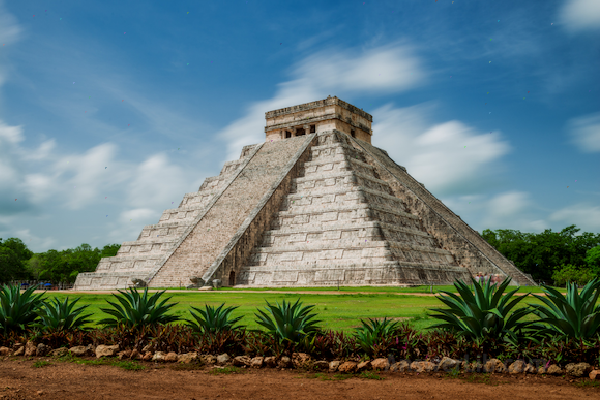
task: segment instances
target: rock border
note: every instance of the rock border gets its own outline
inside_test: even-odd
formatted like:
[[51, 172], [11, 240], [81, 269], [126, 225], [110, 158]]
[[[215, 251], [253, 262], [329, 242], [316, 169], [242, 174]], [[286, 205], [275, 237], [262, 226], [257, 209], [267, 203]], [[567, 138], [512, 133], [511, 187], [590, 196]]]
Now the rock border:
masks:
[[358, 373], [368, 371], [383, 371], [405, 373], [422, 373], [443, 372], [456, 374], [467, 373], [526, 374], [566, 375], [577, 378], [588, 377], [593, 380], [600, 380], [600, 369], [587, 363], [570, 363], [562, 366], [543, 360], [535, 360], [531, 363], [527, 363], [523, 360], [508, 360], [504, 362], [498, 359], [457, 360], [446, 357], [430, 360], [395, 360], [391, 358], [333, 360], [313, 360], [309, 354], [295, 353], [290, 357], [284, 356], [280, 357], [242, 356], [231, 357], [227, 354], [215, 355], [202, 355], [192, 352], [185, 354], [178, 354], [174, 352], [154, 351], [152, 345], [148, 345], [140, 351], [136, 349], [127, 349], [121, 350], [118, 344], [110, 345], [64, 347], [53, 349], [42, 343], [36, 344], [29, 340], [26, 344], [17, 343], [11, 348], [4, 346], [0, 347], [0, 357], [63, 357], [69, 355], [76, 357], [116, 357], [120, 360], [134, 360], [159, 363], [197, 364], [218, 367], [230, 365], [237, 367], [258, 369], [263, 368], [294, 369], [306, 371], [323, 371], [331, 373]]

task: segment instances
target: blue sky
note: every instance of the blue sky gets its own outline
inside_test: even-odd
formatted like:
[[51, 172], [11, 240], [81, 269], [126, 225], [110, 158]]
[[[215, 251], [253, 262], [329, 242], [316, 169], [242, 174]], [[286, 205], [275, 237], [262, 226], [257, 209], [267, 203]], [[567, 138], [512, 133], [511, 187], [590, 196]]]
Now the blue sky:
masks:
[[520, 1], [475, 0], [357, 1], [216, 1], [165, 2], [18, 1], [0, 2], [0, 238], [19, 237], [35, 252], [74, 247], [84, 242], [96, 246], [135, 240], [145, 224], [157, 223], [163, 210], [177, 206], [186, 192], [196, 191], [206, 177], [218, 175], [224, 161], [238, 158], [242, 146], [264, 141], [265, 111], [336, 96], [373, 114], [373, 144], [388, 151], [392, 158], [479, 232], [485, 229], [516, 229], [525, 232], [558, 231], [573, 223], [586, 232], [600, 232], [600, 0]]

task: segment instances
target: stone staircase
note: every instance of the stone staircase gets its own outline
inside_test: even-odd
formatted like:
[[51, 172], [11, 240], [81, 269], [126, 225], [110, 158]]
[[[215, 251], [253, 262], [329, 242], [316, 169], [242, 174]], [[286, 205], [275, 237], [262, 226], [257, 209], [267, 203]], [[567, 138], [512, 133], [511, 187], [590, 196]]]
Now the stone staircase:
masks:
[[[219, 175], [214, 177], [208, 177], [196, 192], [186, 193], [178, 208], [165, 210], [160, 218], [158, 223], [145, 226], [136, 241], [124, 242], [118, 252], [116, 256], [101, 259], [95, 273], [80, 273], [74, 285], [74, 290], [96, 290], [122, 288], [126, 287], [132, 283], [131, 278], [144, 279], [162, 262], [177, 248], [177, 243], [184, 233], [195, 225], [199, 216], [205, 213], [210, 204], [230, 184], [232, 179], [240, 170], [248, 160], [257, 145], [245, 146], [239, 159], [226, 162]], [[189, 284], [189, 278], [181, 282], [184, 286]]]
[[[241, 270], [236, 284], [250, 286], [273, 285], [291, 286], [318, 285], [413, 284], [425, 277], [437, 282], [457, 277], [464, 278], [467, 270], [459, 267], [449, 251], [441, 249], [430, 235], [422, 229], [418, 217], [405, 211], [402, 200], [394, 196], [387, 182], [379, 178], [373, 167], [365, 162], [363, 152], [347, 143], [339, 132], [319, 136], [319, 144], [310, 148], [310, 159], [300, 167], [299, 178], [293, 179], [291, 191], [284, 199], [261, 243], [253, 249], [250, 260]], [[439, 275], [440, 270], [449, 271], [443, 276]]]
[[[273, 186], [278, 184], [278, 177], [293, 167], [301, 149], [308, 146], [312, 138], [308, 136], [302, 136], [283, 141], [264, 143], [249, 161], [236, 179], [227, 186], [214, 204], [202, 217], [189, 232], [185, 233], [168, 260], [149, 275], [148, 280], [151, 286], [167, 287], [178, 286], [180, 282], [190, 284], [190, 277], [204, 277], [213, 264], [217, 263], [222, 252], [226, 252], [229, 244], [236, 242], [236, 236], [246, 231], [245, 222], [254, 218], [253, 213], [269, 193]], [[222, 279], [220, 275], [216, 276], [211, 275], [205, 280]], [[225, 267], [221, 267], [217, 274], [223, 274]]]

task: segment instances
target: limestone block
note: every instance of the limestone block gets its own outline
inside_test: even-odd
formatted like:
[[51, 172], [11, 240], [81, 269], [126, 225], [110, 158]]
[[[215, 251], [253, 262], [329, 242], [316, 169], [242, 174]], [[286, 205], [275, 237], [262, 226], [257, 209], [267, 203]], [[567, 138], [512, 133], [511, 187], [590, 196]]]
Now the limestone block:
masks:
[[336, 221], [338, 218], [338, 212], [327, 212], [325, 213], [324, 213], [319, 216], [319, 220], [323, 222], [332, 221]]
[[287, 252], [279, 255], [278, 260], [281, 261], [300, 261], [302, 260], [303, 252]]
[[319, 254], [319, 259], [322, 260], [327, 260], [342, 259], [343, 251], [342, 249], [337, 249], [333, 250], [329, 250], [321, 251]]
[[337, 240], [341, 239], [342, 235], [342, 232], [340, 231], [325, 231], [323, 234], [322, 240]]
[[274, 271], [272, 275], [271, 280], [274, 282], [296, 282], [298, 279], [298, 272], [292, 271]]

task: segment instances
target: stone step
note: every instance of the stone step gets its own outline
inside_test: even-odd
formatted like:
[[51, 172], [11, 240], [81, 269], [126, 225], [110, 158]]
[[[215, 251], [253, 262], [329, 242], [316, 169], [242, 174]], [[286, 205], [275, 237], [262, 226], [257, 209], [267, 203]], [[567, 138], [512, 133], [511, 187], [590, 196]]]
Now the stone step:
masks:
[[369, 221], [377, 221], [410, 229], [421, 230], [421, 224], [417, 217], [411, 214], [378, 206], [371, 206], [363, 204], [358, 204], [351, 207], [342, 205], [337, 207], [331, 206], [326, 209], [318, 210], [321, 212], [311, 212], [279, 211], [275, 217], [271, 225], [271, 230], [285, 229], [290, 228], [304, 228], [320, 226], [327, 227], [339, 223], [346, 223], [349, 227]]
[[142, 278], [143, 274], [140, 274], [135, 271], [129, 272], [117, 272], [103, 273], [99, 272], [93, 273], [79, 273], [73, 290], [95, 290], [93, 291], [105, 290], [124, 289], [130, 286], [132, 278]]
[[176, 243], [176, 238], [174, 238], [168, 242], [159, 244], [151, 244], [147, 245], [144, 243], [137, 243], [129, 246], [125, 246], [129, 248], [121, 252], [117, 254], [126, 254], [130, 255], [137, 254], [164, 254], [169, 251], [173, 249]]
[[295, 207], [289, 210], [282, 210], [277, 212], [277, 218], [282, 219], [287, 219], [301, 217], [300, 219], [306, 222], [313, 220], [312, 216], [318, 218], [318, 221], [324, 222], [337, 220], [342, 215], [350, 216], [350, 218], [358, 218], [373, 217], [373, 213], [384, 213], [411, 220], [416, 221], [420, 220], [416, 215], [404, 212], [387, 206], [366, 204], [362, 203], [353, 205], [349, 205], [333, 203], [324, 204], [319, 207], [312, 206], [300, 207]]
[[432, 247], [437, 247], [433, 242], [433, 237], [426, 232], [414, 229], [402, 227], [377, 221], [364, 221], [366, 222], [356, 224], [349, 226], [345, 223], [333, 223], [327, 226], [316, 225], [294, 228], [285, 228], [267, 231], [263, 236], [263, 239], [267, 237], [287, 236], [295, 234], [323, 234], [330, 231], [339, 231], [344, 232], [349, 231], [351, 232], [357, 229], [368, 229], [375, 228], [384, 229], [385, 236], [399, 242], [406, 241], [414, 241], [416, 237], [421, 238], [416, 240], [422, 245], [429, 243]]
[[256, 265], [250, 263], [241, 268], [241, 272], [269, 271], [273, 271], [282, 269], [292, 271], [310, 269], [346, 269], [369, 266], [390, 265], [395, 265], [399, 262], [392, 260], [388, 260], [381, 258], [372, 258], [370, 259], [361, 260], [351, 259], [332, 259], [324, 261], [300, 261], [292, 264], [283, 262], [264, 265], [266, 264]]
[[292, 264], [316, 263], [339, 259], [361, 260], [375, 258], [392, 261], [393, 259], [392, 254], [388, 247], [384, 241], [369, 241], [365, 242], [357, 240], [353, 240], [339, 246], [320, 243], [305, 243], [292, 246], [282, 246], [277, 248], [269, 247], [259, 247], [254, 249], [249, 261], [249, 265]]
[[142, 241], [144, 242], [153, 240], [157, 238], [164, 238], [169, 241], [178, 236], [188, 228], [192, 224], [186, 221], [188, 223], [183, 223], [173, 227], [168, 227], [152, 229], [144, 229], [136, 241]]
[[296, 178], [292, 180], [292, 188], [293, 192], [298, 192], [302, 190], [326, 186], [335, 186], [339, 187], [356, 186], [361, 186], [368, 189], [377, 190], [386, 193], [390, 193], [390, 189], [388, 183], [383, 180], [362, 173], [351, 171], [340, 171], [341, 172], [315, 174], [307, 177]]
[[295, 262], [305, 260], [323, 260], [343, 258], [389, 258], [392, 253], [398, 261], [430, 262], [436, 264], [455, 263], [451, 253], [447, 250], [405, 242], [398, 242], [383, 240], [379, 237], [372, 237], [364, 236], [360, 238], [354, 238], [334, 240], [307, 241], [275, 245], [277, 246], [258, 247], [254, 249], [251, 258], [251, 265], [265, 265], [287, 261]]
[[263, 267], [247, 267], [242, 269], [236, 280], [236, 284], [252, 286], [269, 286], [273, 285], [290, 286], [296, 286], [319, 285], [319, 286], [385, 284], [422, 284], [427, 281], [436, 284], [449, 284], [454, 281], [457, 275], [464, 279], [470, 275], [465, 268], [458, 267], [451, 265], [421, 264], [395, 261], [370, 263], [361, 262], [350, 264], [336, 260], [327, 265], [304, 265], [300, 267], [295, 266], [291, 267], [282, 265]]
[[322, 159], [305, 163], [300, 175], [306, 178], [316, 175], [331, 173], [336, 173], [348, 171], [352, 171], [364, 174], [370, 176], [374, 176], [375, 172], [373, 167], [360, 160], [349, 158], [342, 159], [340, 158], [333, 162], [330, 160]]
[[309, 162], [316, 161], [322, 158], [326, 158], [329, 160], [334, 160], [340, 157], [346, 158], [348, 157], [356, 159], [364, 159], [362, 150], [356, 148], [349, 144], [340, 142], [339, 142], [315, 146], [311, 147], [310, 160]]
[[146, 241], [131, 241], [123, 242], [119, 251], [124, 250], [129, 251], [127, 250], [130, 246], [160, 244], [159, 245], [174, 243], [172, 239], [165, 236], [160, 236], [162, 237], [154, 238], [150, 238]]
[[354, 187], [341, 190], [331, 190], [317, 193], [304, 191], [288, 195], [282, 203], [282, 210], [292, 209], [292, 207], [311, 206], [320, 206], [324, 204], [328, 204], [335, 203], [340, 204], [349, 202], [349, 204], [368, 203], [382, 205], [394, 208], [406, 209], [406, 207], [403, 201], [385, 192], [358, 187]]
[[106, 261], [115, 262], [141, 261], [149, 261], [158, 260], [161, 256], [157, 254], [152, 254], [142, 255], [138, 254], [134, 255], [126, 254], [121, 255], [119, 254], [115, 256], [107, 257], [101, 259], [101, 262], [108, 262]]
[[364, 240], [383, 240], [380, 229], [375, 227], [355, 227], [354, 229], [347, 227], [335, 229], [327, 229], [315, 230], [311, 233], [293, 233], [285, 235], [277, 234], [273, 235], [268, 232], [278, 232], [276, 231], [269, 231], [263, 235], [262, 248], [278, 248], [282, 246], [286, 247], [304, 243], [322, 243], [325, 245], [333, 244], [335, 247], [339, 241]]
[[183, 207], [179, 209], [175, 209], [165, 210], [159, 219], [159, 223], [169, 222], [188, 219], [193, 220], [204, 208], [208, 202], [205, 204], [199, 204], [197, 203], [189, 207]]

